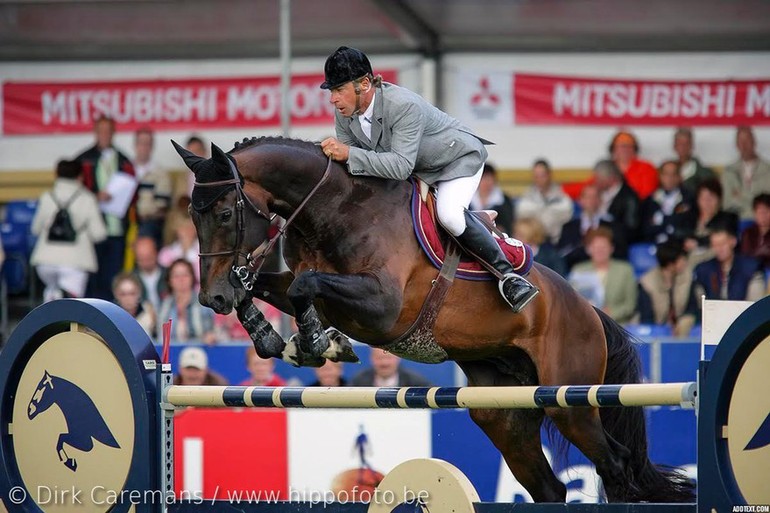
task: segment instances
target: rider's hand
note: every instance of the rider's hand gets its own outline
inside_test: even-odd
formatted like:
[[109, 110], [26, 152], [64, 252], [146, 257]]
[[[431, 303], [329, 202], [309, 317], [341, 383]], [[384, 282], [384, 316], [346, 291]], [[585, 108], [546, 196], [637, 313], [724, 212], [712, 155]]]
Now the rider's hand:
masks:
[[108, 192], [104, 191], [100, 191], [97, 193], [97, 197], [98, 201], [103, 202], [111, 201], [112, 197]]
[[342, 143], [334, 137], [330, 137], [321, 142], [321, 146], [325, 154], [334, 160], [342, 162], [347, 162], [349, 155], [349, 146]]

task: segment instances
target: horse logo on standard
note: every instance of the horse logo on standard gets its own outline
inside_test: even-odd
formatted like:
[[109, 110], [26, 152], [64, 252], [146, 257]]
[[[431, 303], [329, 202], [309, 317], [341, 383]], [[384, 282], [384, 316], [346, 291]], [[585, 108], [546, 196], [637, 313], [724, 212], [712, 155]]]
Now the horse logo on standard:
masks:
[[56, 445], [56, 450], [60, 460], [66, 467], [73, 471], [77, 471], [77, 462], [75, 458], [68, 456], [63, 444], [87, 453], [93, 449], [95, 440], [107, 446], [120, 449], [119, 445], [90, 397], [77, 385], [63, 378], [51, 375], [46, 369], [28, 405], [28, 419], [33, 420], [41, 413], [45, 412], [53, 405], [58, 406], [65, 420], [68, 431], [59, 435]]
[[730, 400], [727, 418], [727, 425], [723, 427], [723, 435], [727, 440], [729, 461], [732, 467], [737, 485], [749, 504], [765, 504], [768, 498], [767, 487], [770, 480], [770, 392], [767, 379], [767, 373], [770, 368], [770, 335], [755, 347], [740, 370]]
[[[9, 426], [18, 469], [27, 497], [47, 513], [77, 508], [83, 511], [106, 511], [117, 502], [125, 499], [119, 496], [127, 477], [132, 456], [134, 425], [131, 395], [124, 379], [114, 379], [124, 373], [108, 346], [95, 333], [74, 322], [68, 331], [58, 333], [43, 341], [30, 357], [26, 366], [21, 373], [16, 393], [12, 400], [12, 421]], [[84, 372], [83, 362], [88, 362], [88, 372]], [[10, 512], [17, 509], [8, 503]]]

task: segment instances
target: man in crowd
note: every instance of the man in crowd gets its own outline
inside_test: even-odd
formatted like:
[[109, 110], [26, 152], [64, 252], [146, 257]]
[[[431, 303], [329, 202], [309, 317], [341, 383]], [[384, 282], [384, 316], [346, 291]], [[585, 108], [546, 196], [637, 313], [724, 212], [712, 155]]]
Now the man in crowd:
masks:
[[[135, 175], [134, 168], [128, 158], [112, 144], [116, 126], [113, 119], [101, 115], [94, 123], [95, 145], [83, 152], [76, 159], [83, 168], [82, 180], [85, 187], [92, 191], [100, 202], [107, 202], [113, 198], [106, 190], [110, 181], [117, 173], [121, 172], [131, 176]], [[98, 266], [98, 270], [90, 276], [87, 291], [88, 296], [112, 301], [112, 279], [123, 269], [126, 246], [126, 232], [128, 225], [128, 215], [119, 216], [105, 213], [104, 218], [107, 229], [107, 239], [95, 245]]]
[[723, 209], [738, 214], [742, 220], [749, 220], [753, 218], [752, 201], [758, 195], [764, 193], [770, 193], [770, 163], [761, 159], [756, 152], [756, 141], [751, 127], [743, 126], [737, 129], [736, 136], [736, 146], [740, 155], [740, 159], [725, 168], [721, 178], [724, 195], [723, 200]]
[[674, 137], [673, 148], [677, 156], [677, 160], [679, 164], [683, 188], [693, 196], [698, 185], [705, 180], [715, 178], [716, 176], [713, 170], [703, 165], [698, 158], [693, 155], [694, 144], [693, 135], [691, 129], [687, 127], [680, 127], [675, 132]]
[[378, 348], [372, 348], [370, 358], [372, 367], [362, 371], [353, 378], [351, 385], [356, 386], [397, 387], [411, 386], [422, 387], [430, 386], [429, 382], [422, 376], [409, 370], [400, 368], [400, 358], [393, 354]]

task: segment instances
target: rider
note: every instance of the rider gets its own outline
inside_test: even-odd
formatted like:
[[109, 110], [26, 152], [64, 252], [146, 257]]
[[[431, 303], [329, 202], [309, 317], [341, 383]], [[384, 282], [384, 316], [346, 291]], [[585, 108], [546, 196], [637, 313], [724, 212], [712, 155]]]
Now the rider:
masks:
[[347, 165], [348, 173], [406, 181], [412, 173], [437, 189], [437, 216], [443, 227], [455, 237], [463, 247], [500, 273], [499, 291], [514, 312], [520, 312], [540, 291], [523, 277], [517, 274], [485, 225], [466, 210], [480, 182], [487, 153], [483, 140], [473, 134], [456, 120], [407, 89], [383, 81], [381, 76], [374, 76], [368, 57], [359, 50], [342, 46], [325, 60], [325, 80], [320, 88], [331, 90], [330, 102], [335, 106], [336, 138], [327, 138], [321, 144], [326, 155]]

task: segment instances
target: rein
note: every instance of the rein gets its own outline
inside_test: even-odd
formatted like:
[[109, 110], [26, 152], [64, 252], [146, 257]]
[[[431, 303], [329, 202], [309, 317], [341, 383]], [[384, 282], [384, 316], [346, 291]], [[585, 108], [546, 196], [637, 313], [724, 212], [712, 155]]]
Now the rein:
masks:
[[[237, 235], [234, 247], [230, 250], [214, 252], [199, 253], [199, 257], [213, 257], [233, 255], [232, 271], [238, 279], [241, 286], [246, 290], [250, 292], [253, 288], [257, 276], [268, 256], [280, 238], [284, 235], [291, 224], [322, 185], [326, 182], [331, 171], [332, 160], [329, 156], [325, 171], [318, 183], [312, 188], [303, 200], [278, 231], [267, 243], [262, 251], [254, 258], [254, 254], [259, 247], [248, 253], [240, 250], [244, 240], [245, 226], [243, 216], [244, 204], [248, 204], [255, 213], [271, 223], [277, 215], [265, 213], [251, 201], [243, 191], [240, 174], [233, 163], [229, 162], [234, 175], [231, 179], [202, 183], [196, 181], [193, 187], [213, 187], [229, 185], [235, 185], [237, 197], [235, 206], [237, 211], [236, 224]], [[246, 265], [238, 266], [238, 257], [245, 257]]]

